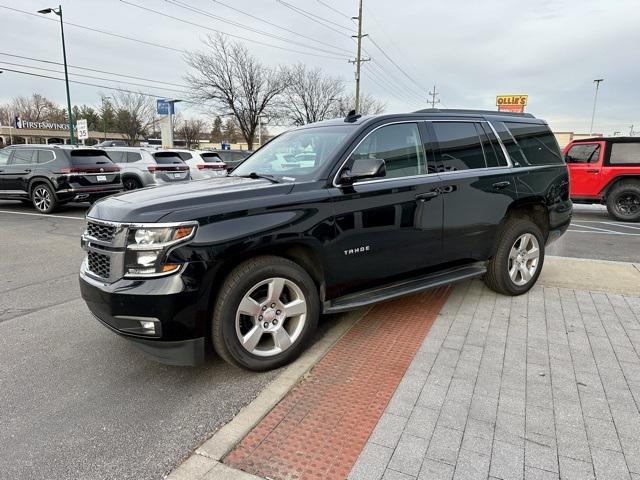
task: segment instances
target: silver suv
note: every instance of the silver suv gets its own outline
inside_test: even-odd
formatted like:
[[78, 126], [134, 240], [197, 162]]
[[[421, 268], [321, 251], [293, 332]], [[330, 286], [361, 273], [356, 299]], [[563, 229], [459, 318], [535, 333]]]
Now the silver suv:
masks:
[[160, 151], [145, 148], [127, 147], [112, 147], [104, 149], [111, 160], [120, 167], [122, 182], [125, 190], [132, 190], [144, 187], [161, 185], [167, 183], [182, 182], [191, 180], [190, 170], [188, 165], [174, 152]]

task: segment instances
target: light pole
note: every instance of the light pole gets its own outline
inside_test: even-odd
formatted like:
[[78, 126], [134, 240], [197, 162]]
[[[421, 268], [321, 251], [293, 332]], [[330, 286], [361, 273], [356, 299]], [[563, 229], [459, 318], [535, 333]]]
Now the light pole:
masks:
[[70, 134], [70, 141], [71, 145], [75, 145], [75, 141], [73, 121], [73, 116], [71, 104], [69, 84], [67, 63], [63, 21], [62, 8], [59, 4], [58, 9], [50, 8], [39, 10], [38, 13], [45, 14], [53, 13], [60, 17], [60, 22], [62, 42], [63, 56], [67, 100], [68, 114], [68, 123]]
[[106, 110], [105, 101], [106, 99], [110, 99], [113, 97], [107, 96], [103, 96], [102, 99], [102, 115], [103, 119], [104, 139], [105, 143], [107, 139], [106, 122], [106, 118], [105, 114]]
[[593, 136], [593, 129], [595, 117], [597, 101], [598, 93], [599, 89], [599, 85], [604, 79], [600, 78], [602, 79], [596, 79], [593, 81], [596, 85], [596, 89], [595, 92], [593, 109], [591, 123], [589, 134]]
[[169, 148], [174, 148], [174, 120], [175, 108], [175, 104], [183, 101], [176, 99], [166, 100], [166, 102], [170, 105], [169, 114]]

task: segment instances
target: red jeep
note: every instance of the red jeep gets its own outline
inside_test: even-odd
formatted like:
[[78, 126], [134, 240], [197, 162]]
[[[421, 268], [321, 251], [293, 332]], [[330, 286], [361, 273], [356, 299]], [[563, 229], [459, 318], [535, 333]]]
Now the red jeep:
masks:
[[635, 222], [640, 221], [640, 138], [628, 137], [606, 137], [576, 140], [566, 146], [563, 153], [568, 166], [570, 181], [570, 195], [573, 203], [597, 203], [606, 204], [609, 214], [619, 221]]

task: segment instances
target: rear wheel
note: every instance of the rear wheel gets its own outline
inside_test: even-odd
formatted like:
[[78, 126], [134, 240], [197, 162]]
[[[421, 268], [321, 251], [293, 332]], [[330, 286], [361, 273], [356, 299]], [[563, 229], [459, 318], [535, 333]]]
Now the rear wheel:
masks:
[[134, 177], [127, 177], [123, 179], [123, 186], [126, 191], [138, 189], [142, 187], [142, 185], [140, 181]]
[[229, 274], [222, 287], [217, 299], [212, 325], [212, 337], [215, 350], [227, 362], [250, 370], [261, 371], [277, 368], [290, 362], [299, 356], [311, 339], [316, 329], [319, 315], [319, 302], [316, 286], [307, 272], [295, 263], [280, 257], [266, 256], [252, 259], [240, 265]]
[[39, 212], [47, 214], [53, 212], [58, 205], [56, 198], [51, 188], [46, 184], [39, 184], [32, 188], [31, 199], [33, 205]]
[[632, 222], [636, 222], [640, 221], [640, 183], [636, 182], [623, 182], [613, 188], [607, 198], [607, 209], [610, 215], [619, 221]]
[[507, 295], [519, 295], [527, 292], [536, 282], [540, 274], [544, 260], [544, 238], [539, 228], [530, 220], [521, 218], [509, 220], [499, 234], [498, 243], [495, 256], [490, 260], [484, 279], [486, 284], [495, 291]]

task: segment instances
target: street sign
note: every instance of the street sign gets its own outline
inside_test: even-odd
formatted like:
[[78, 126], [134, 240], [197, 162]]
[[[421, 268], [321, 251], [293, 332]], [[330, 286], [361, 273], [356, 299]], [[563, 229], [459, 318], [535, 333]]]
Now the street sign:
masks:
[[157, 102], [157, 114], [160, 115], [164, 115], [175, 114], [175, 111], [174, 102], [170, 102], [165, 99], [158, 99]]
[[82, 119], [77, 121], [77, 123], [76, 127], [78, 139], [83, 140], [85, 140], [89, 138], [88, 126], [87, 121], [86, 119]]
[[528, 100], [528, 95], [500, 95], [496, 97], [496, 104], [498, 108], [498, 111], [508, 112], [523, 113]]

